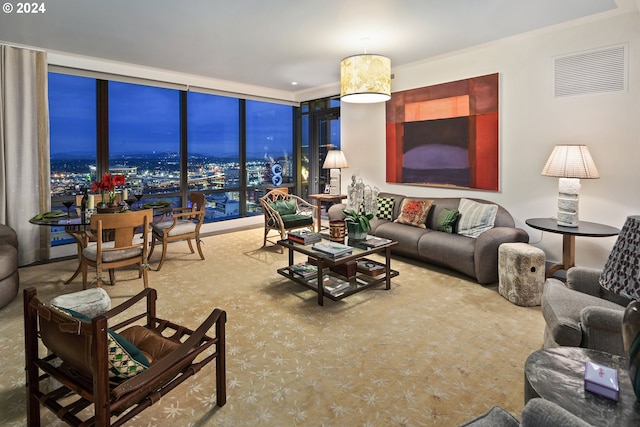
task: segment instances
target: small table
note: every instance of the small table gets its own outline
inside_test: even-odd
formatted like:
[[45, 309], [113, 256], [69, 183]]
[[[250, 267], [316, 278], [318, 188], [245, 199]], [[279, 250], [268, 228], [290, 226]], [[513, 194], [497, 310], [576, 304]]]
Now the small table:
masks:
[[337, 203], [341, 203], [342, 200], [347, 198], [349, 196], [343, 194], [335, 195], [328, 194], [324, 193], [318, 194], [312, 194], [307, 197], [310, 199], [315, 200], [318, 208], [317, 225], [317, 231], [320, 232], [321, 228], [321, 211], [323, 202], [330, 203], [330, 202]]
[[583, 221], [579, 221], [577, 227], [569, 227], [558, 225], [556, 219], [552, 218], [532, 218], [525, 221], [528, 226], [540, 230], [563, 235], [563, 249], [562, 264], [556, 264], [550, 267], [545, 274], [547, 278], [552, 276], [557, 270], [567, 270], [575, 265], [575, 236], [596, 237], [604, 237], [615, 236], [621, 231], [617, 228], [592, 222]]
[[[358, 243], [352, 243], [352, 254], [336, 259], [330, 257], [312, 249], [313, 244], [306, 245], [286, 240], [281, 240], [276, 243], [288, 249], [288, 266], [276, 270], [279, 274], [307, 288], [318, 293], [318, 304], [322, 306], [324, 297], [336, 301], [369, 288], [385, 283], [385, 290], [391, 289], [391, 278], [398, 276], [399, 272], [391, 269], [390, 264], [391, 247], [398, 244], [395, 240], [376, 247], [368, 247]], [[322, 279], [326, 268], [332, 269], [338, 266], [346, 266], [347, 262], [367, 261], [372, 263], [376, 262], [364, 258], [369, 255], [381, 252], [385, 254], [384, 273], [374, 277], [367, 274], [358, 274], [354, 277], [349, 278], [345, 277], [343, 279], [349, 281], [349, 287], [338, 295], [333, 295], [325, 291]], [[297, 276], [290, 267], [294, 265], [294, 256], [296, 252], [306, 255], [315, 261], [318, 273], [315, 278], [304, 279]], [[332, 275], [339, 274], [331, 271]]]
[[[582, 348], [566, 347], [559, 347], [540, 350], [533, 353], [526, 359], [524, 377], [525, 404], [532, 398], [541, 397], [558, 405], [589, 423], [595, 426], [635, 426], [640, 425], [640, 404], [637, 400], [627, 370], [628, 363], [625, 358], [599, 351]], [[606, 366], [617, 369], [620, 389], [618, 403], [606, 398], [584, 390], [584, 374], [586, 361], [591, 361]]]

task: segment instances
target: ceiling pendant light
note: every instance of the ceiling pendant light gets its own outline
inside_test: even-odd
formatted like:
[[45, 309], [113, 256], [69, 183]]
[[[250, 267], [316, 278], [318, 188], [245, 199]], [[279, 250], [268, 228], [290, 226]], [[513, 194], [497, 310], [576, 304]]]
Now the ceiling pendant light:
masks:
[[391, 60], [383, 55], [367, 54], [366, 49], [364, 54], [350, 56], [345, 58], [341, 62], [341, 101], [355, 103], [371, 103], [384, 102], [390, 99], [391, 95]]

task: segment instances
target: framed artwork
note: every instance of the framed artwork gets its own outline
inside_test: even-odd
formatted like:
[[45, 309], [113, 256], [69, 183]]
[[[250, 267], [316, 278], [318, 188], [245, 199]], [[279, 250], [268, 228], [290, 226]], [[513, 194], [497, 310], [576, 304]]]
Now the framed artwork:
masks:
[[498, 98], [499, 74], [488, 75], [394, 93], [386, 105], [386, 182], [495, 191], [499, 191]]

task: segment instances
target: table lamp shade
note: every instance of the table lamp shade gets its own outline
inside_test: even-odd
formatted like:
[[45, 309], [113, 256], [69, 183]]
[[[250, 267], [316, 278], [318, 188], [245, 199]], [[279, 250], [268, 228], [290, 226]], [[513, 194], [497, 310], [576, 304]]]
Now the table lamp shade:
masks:
[[333, 195], [338, 195], [341, 191], [341, 174], [340, 169], [349, 167], [344, 153], [340, 150], [328, 150], [323, 166], [323, 169], [330, 169], [329, 178], [329, 193]]
[[601, 287], [634, 300], [627, 307], [624, 314], [622, 325], [622, 333], [624, 348], [628, 356], [629, 366], [629, 374], [636, 396], [640, 401], [640, 304], [637, 300], [640, 300], [640, 216], [629, 216], [626, 221], [621, 231], [604, 268], [600, 281]]
[[621, 231], [609, 257], [606, 263], [600, 279], [601, 286], [613, 292], [634, 300], [640, 300], [640, 215], [628, 217]]

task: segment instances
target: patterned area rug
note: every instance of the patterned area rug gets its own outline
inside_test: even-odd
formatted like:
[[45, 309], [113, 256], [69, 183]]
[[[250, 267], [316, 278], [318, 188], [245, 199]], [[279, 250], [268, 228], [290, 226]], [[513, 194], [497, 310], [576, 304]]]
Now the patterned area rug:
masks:
[[[158, 316], [196, 327], [215, 306], [227, 310], [227, 362], [228, 400], [224, 408], [215, 408], [214, 368], [208, 366], [129, 423], [135, 426], [456, 426], [498, 404], [518, 417], [523, 407], [523, 367], [528, 355], [541, 347], [544, 324], [539, 307], [526, 308], [513, 305], [497, 293], [497, 285], [486, 287], [450, 271], [395, 257], [391, 266], [401, 274], [392, 280], [392, 290], [370, 289], [337, 302], [325, 299], [325, 306], [317, 305], [317, 295], [276, 274], [276, 269], [287, 264], [287, 256], [272, 248], [261, 248], [263, 229], [252, 229], [204, 238], [205, 262], [189, 252], [186, 242], [171, 243], [168, 259], [160, 272], [150, 271], [148, 283], [159, 291]], [[0, 368], [0, 426], [25, 426], [25, 399], [22, 289], [35, 285], [42, 300], [81, 289], [81, 279], [64, 286], [77, 264], [72, 260], [20, 269], [21, 291], [17, 299], [0, 311], [0, 349], [4, 355]], [[116, 286], [105, 286], [114, 306], [143, 289], [135, 269], [118, 270]], [[63, 425], [47, 410], [42, 409], [43, 425]], [[159, 253], [153, 255], [152, 266], [158, 265]]]

